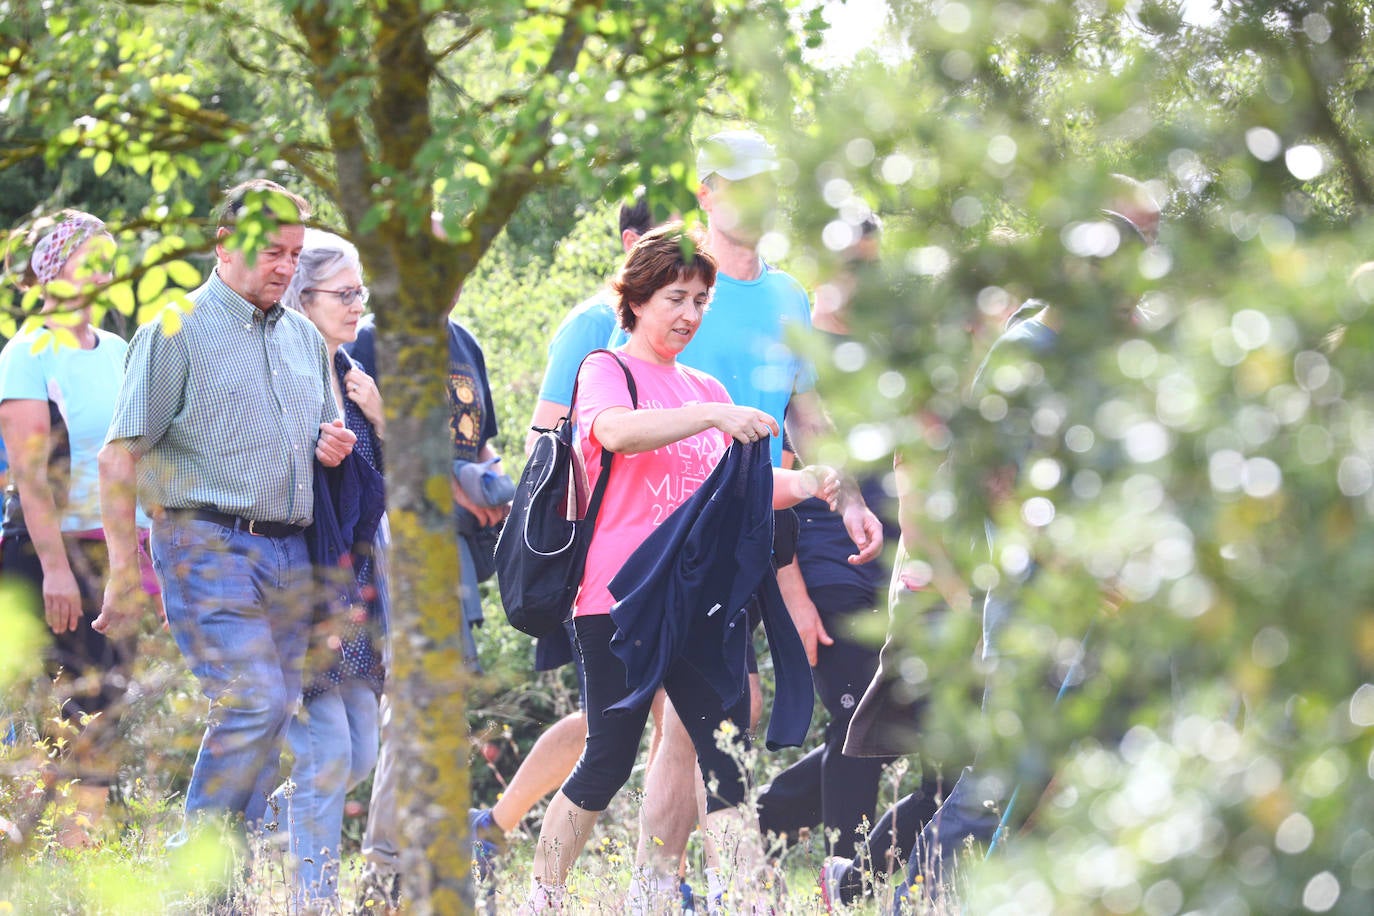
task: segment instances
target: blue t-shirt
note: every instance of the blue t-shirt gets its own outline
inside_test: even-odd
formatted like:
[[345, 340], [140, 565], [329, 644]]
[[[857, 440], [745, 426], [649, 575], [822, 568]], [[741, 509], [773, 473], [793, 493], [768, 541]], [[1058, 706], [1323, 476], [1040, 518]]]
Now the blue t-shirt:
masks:
[[548, 346], [548, 361], [538, 399], [565, 406], [570, 405], [578, 370], [586, 355], [596, 349], [605, 347], [619, 328], [610, 290], [602, 289], [569, 312], [558, 326]]
[[[52, 332], [42, 328], [15, 336], [0, 352], [0, 400], [26, 400], [49, 401], [56, 405], [60, 423], [65, 425], [70, 451], [70, 478], [60, 526], [64, 533], [100, 529], [97, 455], [104, 443], [122, 381], [127, 342], [116, 335], [94, 327], [97, 345], [90, 349], [55, 343]], [[147, 526], [148, 520], [140, 513], [138, 525]], [[33, 352], [37, 342], [43, 349]]]
[[[781, 425], [792, 393], [812, 389], [815, 375], [809, 364], [789, 347], [788, 336], [795, 331], [810, 331], [811, 325], [809, 299], [800, 284], [787, 274], [764, 265], [760, 276], [751, 281], [741, 281], [719, 272], [713, 298], [697, 332], [677, 361], [708, 374], [722, 382], [734, 403], [765, 411]], [[773, 464], [780, 465], [783, 446], [781, 435], [771, 439]], [[623, 331], [616, 335], [615, 346], [629, 338]]]
[[[990, 366], [1005, 355], [1006, 351], [1024, 348], [1035, 354], [1046, 354], [1055, 347], [1058, 334], [1045, 320], [1047, 308], [1044, 304], [1032, 299], [1027, 301], [1012, 318], [1007, 327], [995, 341], [978, 367], [970, 386], [970, 391], [976, 393], [983, 389], [985, 376]], [[1027, 317], [1017, 317], [1030, 311], [1032, 306], [1039, 306]]]

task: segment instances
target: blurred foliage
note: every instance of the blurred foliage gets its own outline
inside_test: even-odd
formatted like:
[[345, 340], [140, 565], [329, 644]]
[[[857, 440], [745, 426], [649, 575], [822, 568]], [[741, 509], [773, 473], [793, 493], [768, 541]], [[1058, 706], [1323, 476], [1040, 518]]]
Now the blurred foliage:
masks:
[[[974, 912], [1369, 912], [1374, 906], [1372, 680], [1371, 449], [1369, 274], [1351, 277], [1371, 249], [1369, 3], [1137, 3], [937, 2], [892, 2], [887, 45], [838, 74], [804, 117], [775, 125], [791, 160], [792, 225], [769, 242], [802, 272], [823, 278], [835, 269], [869, 206], [885, 219], [882, 267], [863, 276], [854, 306], [855, 340], [826, 359], [821, 384], [843, 431], [831, 454], [884, 464], [896, 448], [919, 492], [909, 519], [976, 597], [996, 588], [1016, 604], [995, 664], [973, 664], [980, 632], [973, 614], [940, 615], [935, 589], [923, 594], [929, 612], [899, 619], [913, 688], [934, 698], [922, 748], [932, 759], [969, 757], [1010, 777], [1049, 765], [1059, 778], [1030, 828], [969, 880]], [[1165, 210], [1159, 247], [1134, 245], [1100, 214], [1113, 198], [1114, 172], [1143, 180]], [[975, 387], [974, 375], [1009, 315], [1030, 298], [1051, 304], [1062, 328], [1052, 350], [998, 349]], [[1055, 707], [1056, 690], [1089, 633], [1082, 681]], [[987, 677], [994, 688], [984, 717], [967, 697]], [[989, 484], [996, 468], [1016, 467], [1008, 496]], [[991, 555], [983, 525], [990, 519], [997, 530]]]

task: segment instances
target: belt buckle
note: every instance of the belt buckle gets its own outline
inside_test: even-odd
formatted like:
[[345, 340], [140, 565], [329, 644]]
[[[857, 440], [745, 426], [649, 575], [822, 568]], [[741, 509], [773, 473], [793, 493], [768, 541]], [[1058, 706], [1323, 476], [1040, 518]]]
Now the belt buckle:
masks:
[[265, 536], [265, 534], [255, 529], [255, 525], [257, 524], [257, 520], [249, 520], [246, 530], [250, 535], [259, 536]]

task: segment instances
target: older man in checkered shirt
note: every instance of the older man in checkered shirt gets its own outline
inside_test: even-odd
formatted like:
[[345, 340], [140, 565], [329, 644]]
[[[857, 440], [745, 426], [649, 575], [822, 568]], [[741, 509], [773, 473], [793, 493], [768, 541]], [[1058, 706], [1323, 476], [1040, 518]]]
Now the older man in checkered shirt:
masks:
[[[306, 201], [271, 182], [258, 180], [230, 189], [219, 221], [215, 272], [191, 297], [195, 308], [170, 324], [167, 315], [140, 328], [131, 341], [121, 391], [100, 460], [102, 516], [109, 543], [111, 573], [97, 630], [128, 630], [139, 617], [133, 486], [154, 521], [151, 547], [171, 632], [210, 703], [209, 720], [188, 788], [186, 806], [188, 828], [222, 814], [247, 827], [261, 822], [276, 775], [280, 742], [301, 690], [301, 668], [308, 637], [311, 571], [303, 534], [313, 517], [313, 463], [338, 466], [355, 440], [337, 415], [323, 338], [306, 318], [279, 305], [302, 249]], [[269, 226], [266, 248], [249, 255], [240, 242], [267, 214], [295, 213], [296, 220]]]

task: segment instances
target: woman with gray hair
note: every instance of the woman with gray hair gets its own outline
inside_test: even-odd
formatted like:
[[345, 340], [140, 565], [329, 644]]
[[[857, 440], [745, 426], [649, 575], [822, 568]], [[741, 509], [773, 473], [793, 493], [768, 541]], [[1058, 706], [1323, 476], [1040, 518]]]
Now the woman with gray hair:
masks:
[[290, 780], [274, 797], [285, 800], [290, 848], [296, 863], [296, 898], [302, 908], [337, 907], [339, 856], [346, 793], [368, 776], [376, 763], [379, 741], [378, 704], [384, 673], [382, 650], [386, 615], [386, 589], [374, 551], [385, 505], [381, 476], [384, 421], [381, 397], [374, 382], [341, 347], [355, 340], [369, 295], [363, 283], [357, 248], [337, 235], [308, 229], [297, 269], [281, 303], [306, 315], [323, 335], [331, 364], [333, 395], [348, 428], [358, 437], [352, 453], [337, 469], [316, 465], [314, 522], [305, 534], [321, 589], [317, 604], [315, 637], [306, 665], [302, 706], [288, 728], [288, 741], [295, 757]]

